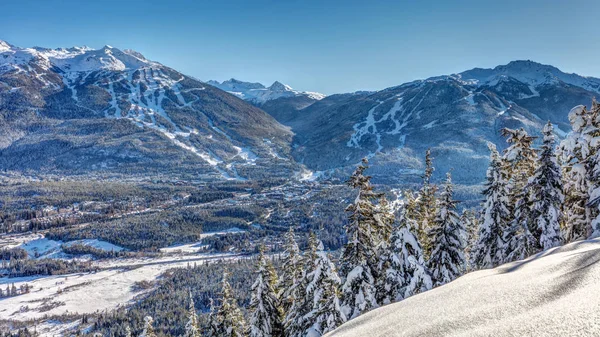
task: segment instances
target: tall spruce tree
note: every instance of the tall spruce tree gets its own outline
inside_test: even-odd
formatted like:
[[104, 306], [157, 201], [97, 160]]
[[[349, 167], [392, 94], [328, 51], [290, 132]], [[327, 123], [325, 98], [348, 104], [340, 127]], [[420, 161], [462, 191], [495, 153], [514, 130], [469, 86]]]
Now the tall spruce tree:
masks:
[[588, 162], [586, 167], [589, 172], [588, 176], [590, 181], [589, 186], [589, 198], [588, 207], [592, 208], [591, 213], [593, 219], [590, 225], [590, 233], [589, 237], [593, 238], [600, 237], [600, 104], [593, 98], [590, 116], [592, 126], [588, 133], [590, 139], [591, 139], [590, 143], [593, 148], [593, 154], [589, 157]]
[[279, 337], [283, 336], [282, 312], [279, 303], [274, 286], [275, 280], [270, 269], [268, 260], [264, 253], [264, 246], [260, 245], [256, 271], [257, 277], [252, 287], [252, 294], [249, 307], [250, 314], [249, 325], [249, 337]]
[[379, 222], [376, 216], [378, 207], [375, 203], [382, 197], [381, 193], [374, 192], [370, 182], [371, 177], [363, 175], [368, 166], [368, 162], [365, 158], [352, 175], [347, 183], [351, 187], [358, 190], [356, 198], [346, 209], [349, 214], [349, 220], [346, 226], [347, 242], [343, 249], [340, 264], [340, 273], [343, 277], [342, 288], [342, 307], [346, 318], [351, 319], [377, 306], [376, 296], [375, 275], [377, 264], [376, 250], [378, 245]]
[[434, 285], [437, 286], [447, 283], [462, 275], [465, 271], [466, 263], [464, 255], [465, 241], [465, 230], [456, 211], [456, 202], [453, 198], [453, 187], [450, 173], [448, 173], [445, 185], [439, 200], [439, 207], [434, 221], [432, 225], [429, 229], [429, 237], [432, 238], [432, 250], [430, 258], [428, 262]]
[[305, 317], [309, 315], [313, 308], [312, 303], [313, 305], [312, 299], [307, 296], [307, 289], [309, 282], [309, 278], [308, 273], [315, 269], [315, 263], [317, 259], [318, 240], [315, 234], [311, 232], [308, 241], [308, 247], [302, 257], [301, 263], [302, 265], [302, 276], [294, 286], [298, 298], [286, 313], [284, 321], [286, 336], [293, 337], [304, 337], [311, 326], [310, 322]]
[[382, 264], [385, 261], [384, 281], [383, 286], [377, 289], [381, 292], [382, 304], [386, 304], [401, 300], [432, 288], [432, 282], [425, 264], [422, 248], [415, 233], [418, 226], [416, 210], [416, 204], [411, 192], [405, 193], [405, 201], [400, 213], [397, 227], [393, 229], [388, 250], [380, 255]]
[[488, 146], [490, 150], [490, 163], [487, 173], [487, 179], [483, 193], [485, 198], [482, 211], [483, 218], [480, 222], [476, 243], [471, 251], [471, 265], [475, 268], [492, 268], [500, 264], [504, 259], [503, 253], [505, 244], [503, 238], [503, 232], [510, 218], [509, 205], [509, 196], [508, 185], [503, 168], [503, 163], [497, 150], [495, 144], [489, 143]]
[[466, 231], [466, 237], [465, 256], [467, 263], [467, 270], [470, 271], [476, 269], [476, 266], [473, 265], [473, 256], [472, 252], [474, 248], [477, 245], [479, 225], [479, 221], [475, 211], [471, 209], [464, 209], [461, 215], [460, 219]]
[[222, 283], [222, 295], [221, 304], [217, 311], [217, 321], [219, 325], [216, 335], [220, 337], [241, 337], [246, 336], [246, 322], [238, 305], [231, 286], [228, 280], [229, 276], [229, 272], [225, 271], [223, 276]]
[[189, 291], [189, 298], [188, 311], [187, 315], [188, 319], [185, 326], [185, 330], [184, 337], [199, 337], [201, 336], [200, 332], [198, 328], [198, 320], [193, 298], [191, 291]]
[[322, 242], [318, 241], [315, 264], [314, 262], [314, 269], [307, 273], [308, 284], [306, 297], [309, 302], [312, 302], [312, 309], [305, 317], [307, 321], [307, 326], [310, 326], [307, 331], [306, 336], [317, 337], [335, 329], [339, 325], [343, 324], [347, 319], [341, 309], [339, 287], [341, 282], [335, 267], [324, 250]]
[[216, 308], [214, 302], [212, 298], [210, 298], [209, 312], [208, 314], [206, 326], [206, 337], [219, 337], [221, 327], [220, 318], [218, 314], [218, 308]]
[[537, 233], [534, 236], [539, 239], [539, 247], [544, 250], [560, 245], [562, 241], [560, 233], [560, 223], [562, 215], [561, 208], [564, 198], [562, 191], [562, 179], [561, 170], [557, 162], [555, 151], [555, 140], [552, 123], [548, 122], [542, 130], [543, 140], [538, 159], [539, 164], [531, 182], [534, 216]]
[[560, 144], [559, 149], [559, 159], [562, 167], [564, 200], [563, 207], [562, 235], [565, 243], [588, 238], [592, 233], [592, 221], [596, 216], [598, 212], [590, 203], [591, 175], [589, 163], [596, 153], [593, 134], [595, 134], [594, 112], [587, 110], [585, 106], [581, 105], [573, 108], [568, 115], [572, 130]]
[[283, 311], [287, 313], [294, 310], [293, 308], [298, 306], [299, 302], [304, 296], [298, 292], [300, 291], [298, 285], [302, 278], [303, 274], [302, 257], [297, 243], [295, 237], [293, 227], [290, 227], [289, 231], [285, 234], [285, 239], [284, 250], [282, 260], [281, 276], [279, 281], [280, 297]]
[[423, 183], [418, 198], [417, 204], [418, 216], [417, 220], [418, 224], [417, 230], [418, 238], [423, 247], [426, 258], [429, 256], [432, 248], [431, 239], [428, 235], [428, 229], [435, 219], [437, 208], [436, 194], [437, 188], [431, 181], [434, 170], [432, 157], [430, 149], [427, 149], [425, 159], [425, 169], [423, 177]]

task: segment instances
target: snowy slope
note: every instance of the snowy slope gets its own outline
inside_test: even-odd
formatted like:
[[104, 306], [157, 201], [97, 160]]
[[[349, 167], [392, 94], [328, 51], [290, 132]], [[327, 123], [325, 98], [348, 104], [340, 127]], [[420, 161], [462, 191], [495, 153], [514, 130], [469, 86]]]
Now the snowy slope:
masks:
[[600, 256], [600, 239], [578, 242], [544, 252], [525, 260], [501, 266], [495, 269], [479, 271], [468, 274], [446, 285], [397, 303], [374, 310], [343, 325], [327, 336], [338, 337], [441, 336], [549, 336], [600, 336]]
[[221, 82], [211, 80], [211, 81], [206, 82], [220, 89], [228, 92], [240, 98], [256, 104], [260, 104], [269, 101], [281, 98], [303, 96], [315, 100], [322, 100], [326, 95], [314, 92], [307, 92], [294, 90], [289, 86], [279, 82], [275, 81], [271, 86], [267, 87], [260, 83], [256, 83], [240, 81], [233, 78], [229, 80]]
[[[296, 166], [288, 155], [292, 133], [265, 112], [224, 92], [157, 62], [148, 60], [139, 52], [107, 46], [97, 49], [81, 47], [51, 49], [38, 47], [20, 48], [0, 40], [0, 104], [9, 117], [0, 121], [0, 167], [46, 169], [60, 171], [83, 170], [111, 170], [119, 167], [120, 171], [147, 170], [149, 165], [140, 166], [140, 162], [149, 163], [159, 172], [174, 168], [183, 172], [201, 173], [205, 179], [246, 180], [270, 168], [287, 177]], [[280, 165], [281, 160], [270, 154], [273, 150], [287, 158], [287, 165]], [[27, 128], [28, 123], [37, 124], [41, 122], [46, 127]], [[265, 144], [264, 139], [270, 140], [272, 145]], [[65, 147], [75, 151], [63, 151]], [[78, 151], [87, 152], [74, 155]]]

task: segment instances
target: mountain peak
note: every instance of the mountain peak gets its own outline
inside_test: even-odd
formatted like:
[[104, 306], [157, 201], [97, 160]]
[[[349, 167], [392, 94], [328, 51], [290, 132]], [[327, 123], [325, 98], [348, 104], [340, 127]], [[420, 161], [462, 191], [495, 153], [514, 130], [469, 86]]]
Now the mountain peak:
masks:
[[278, 81], [276, 81], [267, 89], [274, 91], [281, 92], [290, 91], [294, 91], [291, 87]]
[[10, 50], [12, 47], [11, 45], [6, 42], [2, 40], [0, 40], [0, 52], [2, 52]]

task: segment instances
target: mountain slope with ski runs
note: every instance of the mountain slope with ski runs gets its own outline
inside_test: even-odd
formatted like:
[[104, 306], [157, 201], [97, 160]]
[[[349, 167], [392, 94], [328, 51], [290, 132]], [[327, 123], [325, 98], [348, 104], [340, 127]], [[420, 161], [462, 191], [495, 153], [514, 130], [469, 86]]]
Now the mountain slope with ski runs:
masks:
[[59, 173], [84, 173], [92, 171], [114, 172], [119, 174], [160, 173], [187, 173], [205, 180], [261, 178], [268, 172], [273, 176], [291, 176], [298, 168], [290, 156], [291, 131], [262, 110], [231, 95], [159, 63], [148, 60], [138, 52], [106, 46], [97, 50], [76, 47], [67, 49], [21, 48], [0, 41], [0, 167], [4, 169]]
[[438, 180], [450, 169], [458, 184], [478, 184], [482, 182], [489, 159], [488, 142], [494, 142], [501, 150], [507, 144], [499, 132], [504, 127], [525, 129], [537, 136], [546, 121], [551, 120], [560, 139], [570, 128], [566, 114], [573, 106], [590, 103], [600, 92], [600, 79], [565, 73], [554, 67], [529, 61], [516, 61], [491, 69], [473, 69], [462, 73], [420, 80], [373, 92], [359, 92], [326, 96], [312, 92], [297, 91], [277, 81], [268, 87], [261, 84], [235, 80], [203, 82], [146, 58], [138, 52], [106, 46], [98, 50], [82, 47], [65, 49], [21, 48], [0, 41], [0, 170], [78, 174], [93, 172], [123, 174], [178, 174], [203, 180], [281, 178], [292, 177], [314, 179], [333, 177], [345, 179], [364, 156], [369, 157], [375, 182], [400, 183], [419, 179], [426, 149], [431, 148]]
[[600, 326], [598, 313], [600, 309], [600, 239], [577, 242], [543, 252], [524, 260], [503, 265], [493, 269], [471, 272], [445, 285], [398, 302], [376, 309], [346, 323], [326, 336], [331, 337], [412, 337], [436, 337], [440, 336], [457, 337], [494, 336], [597, 336]]

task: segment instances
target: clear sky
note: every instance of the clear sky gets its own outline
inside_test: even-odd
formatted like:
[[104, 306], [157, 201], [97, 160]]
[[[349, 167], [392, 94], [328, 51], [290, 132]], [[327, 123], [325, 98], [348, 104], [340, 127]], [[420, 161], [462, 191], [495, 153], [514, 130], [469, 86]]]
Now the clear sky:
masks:
[[57, 1], [3, 0], [0, 5], [0, 39], [18, 46], [68, 47], [85, 45], [96, 48], [108, 44], [118, 48], [137, 50], [149, 58], [203, 80], [234, 78], [268, 84], [277, 79], [297, 89], [333, 93], [380, 89], [416, 79], [457, 72], [476, 67], [491, 67], [517, 59], [528, 59], [556, 66], [564, 71], [600, 78], [599, 0], [552, 0], [376, 1], [248, 0], [180, 1], [176, 0], [116, 1], [71, 0]]

